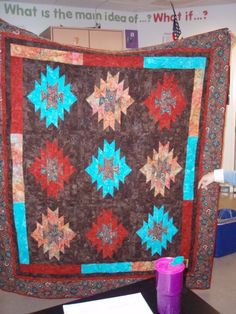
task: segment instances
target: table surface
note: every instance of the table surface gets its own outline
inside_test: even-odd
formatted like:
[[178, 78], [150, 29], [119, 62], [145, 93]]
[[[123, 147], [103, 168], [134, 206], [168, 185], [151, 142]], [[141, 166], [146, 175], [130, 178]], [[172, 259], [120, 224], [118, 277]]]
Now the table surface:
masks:
[[[157, 313], [157, 300], [156, 293], [155, 278], [151, 278], [149, 279], [140, 281], [134, 284], [129, 285], [105, 292], [71, 302], [65, 304], [70, 304], [82, 302], [102, 299], [112, 297], [126, 295], [141, 292], [146, 301], [153, 312], [153, 313]], [[181, 313], [184, 314], [220, 314], [220, 313], [189, 289], [185, 288], [183, 290], [181, 302]], [[63, 314], [63, 304], [59, 305], [35, 312], [30, 314]]]

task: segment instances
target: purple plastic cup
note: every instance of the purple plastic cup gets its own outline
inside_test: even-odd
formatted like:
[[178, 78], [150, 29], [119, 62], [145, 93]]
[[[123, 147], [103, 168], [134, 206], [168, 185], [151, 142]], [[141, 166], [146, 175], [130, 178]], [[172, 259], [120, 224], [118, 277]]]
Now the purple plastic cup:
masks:
[[160, 314], [179, 314], [181, 311], [181, 296], [180, 294], [172, 296], [162, 295], [158, 294], [158, 304], [157, 302], [158, 312]]
[[175, 265], [172, 266], [171, 263], [173, 259], [172, 257], [166, 257], [158, 259], [155, 263], [156, 277], [157, 290], [158, 294], [162, 295], [171, 296], [177, 295], [182, 293], [181, 292], [183, 287], [183, 274], [185, 267], [183, 263]]
[[183, 287], [183, 274], [185, 267], [183, 263], [175, 265], [171, 265], [171, 263], [174, 258], [170, 257], [159, 258], [155, 263], [156, 277], [157, 302], [158, 313], [163, 314], [176, 314], [180, 313], [181, 305], [181, 294]]

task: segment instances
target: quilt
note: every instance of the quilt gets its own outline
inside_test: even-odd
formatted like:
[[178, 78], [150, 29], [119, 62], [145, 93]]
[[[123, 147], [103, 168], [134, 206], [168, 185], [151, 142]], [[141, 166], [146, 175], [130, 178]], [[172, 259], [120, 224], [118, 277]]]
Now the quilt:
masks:
[[0, 175], [1, 193], [0, 232], [1, 239], [0, 254], [0, 289], [43, 298], [82, 297], [131, 283], [154, 275], [154, 261], [160, 257], [183, 255], [188, 266], [186, 270], [186, 285], [190, 288], [210, 288], [217, 216], [218, 188], [215, 184], [207, 192], [196, 189], [198, 181], [203, 174], [221, 166], [225, 110], [227, 102], [229, 79], [230, 35], [227, 28], [165, 44], [141, 49], [119, 52], [102, 51], [62, 45], [23, 34], [1, 32], [1, 116]]

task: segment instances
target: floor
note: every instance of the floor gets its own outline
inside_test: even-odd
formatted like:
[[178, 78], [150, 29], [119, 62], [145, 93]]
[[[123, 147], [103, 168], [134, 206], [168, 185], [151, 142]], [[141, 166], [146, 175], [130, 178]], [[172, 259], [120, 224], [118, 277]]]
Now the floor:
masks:
[[235, 287], [236, 283], [236, 253], [214, 259], [213, 271], [212, 276], [211, 288], [206, 290], [193, 290], [194, 292], [217, 310], [222, 314], [231, 314], [236, 313], [236, 291]]
[[[193, 291], [222, 314], [229, 314], [236, 313], [236, 253], [214, 259], [212, 278], [211, 288], [206, 290], [195, 290]], [[59, 300], [54, 300], [40, 299], [21, 296], [13, 293], [8, 293], [0, 290], [0, 314], [28, 314], [32, 312], [66, 302], [68, 302], [73, 299]], [[229, 199], [227, 196], [221, 198], [219, 208], [227, 208], [232, 207], [236, 208], [235, 196]]]

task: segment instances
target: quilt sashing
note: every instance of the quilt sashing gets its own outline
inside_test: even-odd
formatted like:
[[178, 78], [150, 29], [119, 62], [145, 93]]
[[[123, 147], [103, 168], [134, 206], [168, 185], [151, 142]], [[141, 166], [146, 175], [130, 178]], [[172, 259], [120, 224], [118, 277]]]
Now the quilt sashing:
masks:
[[4, 192], [2, 196], [1, 230], [3, 239], [1, 285], [3, 289], [43, 297], [68, 297], [88, 295], [136, 281], [153, 275], [153, 261], [162, 256], [184, 255], [189, 262], [186, 282], [189, 287], [200, 288], [210, 287], [216, 219], [217, 191], [213, 188], [208, 195], [196, 189], [198, 179], [204, 172], [219, 166], [221, 158], [222, 139], [228, 80], [228, 69], [230, 42], [228, 30], [220, 30], [164, 46], [130, 52], [108, 53], [68, 47], [41, 40], [31, 40], [7, 34], [2, 35], [2, 144], [1, 148]]

